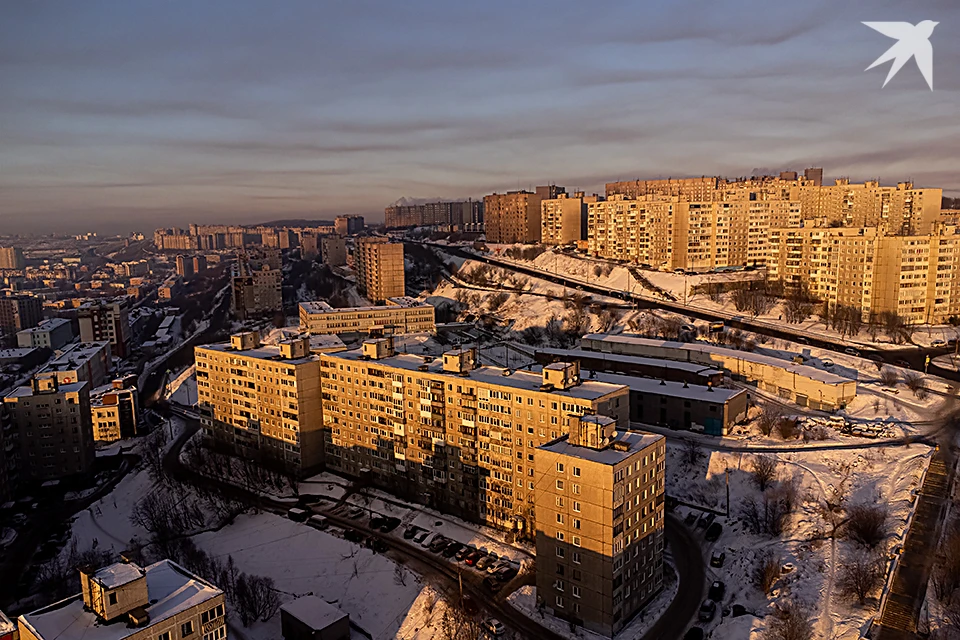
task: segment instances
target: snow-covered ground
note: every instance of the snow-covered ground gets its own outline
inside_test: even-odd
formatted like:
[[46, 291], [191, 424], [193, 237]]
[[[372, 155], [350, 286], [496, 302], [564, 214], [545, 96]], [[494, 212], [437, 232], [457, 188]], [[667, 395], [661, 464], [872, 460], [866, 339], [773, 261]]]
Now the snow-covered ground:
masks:
[[[489, 245], [493, 256], [502, 261], [518, 263], [550, 273], [556, 273], [594, 285], [608, 287], [613, 290], [627, 291], [657, 299], [661, 298], [656, 291], [644, 288], [624, 267], [616, 266], [606, 260], [591, 258], [582, 254], [575, 255], [548, 250], [531, 261], [508, 257], [503, 252], [511, 247], [500, 245]], [[702, 309], [711, 309], [737, 316], [747, 314], [737, 311], [729, 294], [724, 294], [719, 301], [710, 300], [707, 295], [693, 292], [698, 285], [715, 282], [732, 282], [761, 279], [762, 271], [697, 274], [682, 274], [643, 269], [641, 273], [651, 284], [672, 294], [679, 303]], [[799, 334], [814, 334], [873, 348], [902, 348], [881, 334], [875, 342], [863, 330], [858, 336], [841, 336], [839, 332], [827, 327], [816, 315], [801, 323], [786, 325], [786, 328]], [[911, 338], [917, 346], [929, 346], [935, 341], [944, 341], [960, 337], [960, 328], [947, 325], [925, 325], [916, 327]], [[758, 316], [755, 321], [784, 327], [783, 304], [777, 304], [768, 313]]]
[[[815, 623], [816, 638], [857, 639], [862, 626], [876, 613], [878, 589], [863, 608], [841, 597], [835, 583], [840, 564], [854, 549], [854, 543], [842, 537], [833, 545], [827, 534], [829, 527], [821, 515], [820, 506], [838, 487], [846, 485], [845, 506], [883, 504], [888, 508], [889, 533], [882, 547], [889, 550], [902, 542], [918, 488], [933, 449], [920, 444], [897, 448], [853, 451], [782, 452], [776, 455], [779, 483], [796, 482], [799, 506], [781, 536], [774, 538], [750, 532], [742, 516], [745, 500], [761, 498], [752, 476], [754, 455], [704, 451], [695, 463], [690, 463], [688, 447], [668, 442], [667, 491], [670, 496], [689, 503], [726, 512], [728, 489], [730, 517], [717, 517], [724, 530], [717, 543], [704, 543], [707, 555], [720, 550], [727, 554], [722, 568], [708, 568], [708, 580], [722, 580], [727, 586], [725, 605], [740, 604], [755, 615], [765, 616], [778, 599], [788, 596], [806, 608]], [[782, 565], [788, 568], [775, 585], [771, 597], [764, 596], [754, 584], [753, 572], [762, 555], [768, 551], [779, 557]], [[718, 637], [745, 640], [751, 635], [736, 635], [725, 629]], [[677, 509], [680, 516], [701, 511], [682, 506]], [[744, 633], [751, 633], [752, 626], [740, 621]], [[718, 620], [705, 626], [710, 630], [718, 625]]]
[[197, 403], [197, 386], [195, 374], [195, 365], [191, 365], [179, 373], [169, 384], [170, 394], [166, 397], [172, 402], [187, 406], [191, 406]]

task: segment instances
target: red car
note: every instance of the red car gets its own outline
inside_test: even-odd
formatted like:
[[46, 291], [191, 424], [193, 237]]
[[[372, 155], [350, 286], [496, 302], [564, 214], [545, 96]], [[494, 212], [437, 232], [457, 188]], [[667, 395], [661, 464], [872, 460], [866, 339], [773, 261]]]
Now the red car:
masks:
[[477, 549], [466, 556], [464, 562], [469, 566], [474, 566], [479, 559], [485, 555], [485, 554]]

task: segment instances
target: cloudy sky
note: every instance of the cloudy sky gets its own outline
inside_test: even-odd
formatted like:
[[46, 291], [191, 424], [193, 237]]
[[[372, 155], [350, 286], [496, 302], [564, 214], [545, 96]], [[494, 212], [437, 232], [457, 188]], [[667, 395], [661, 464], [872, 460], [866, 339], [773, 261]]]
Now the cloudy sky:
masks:
[[[138, 229], [222, 221], [251, 222], [290, 216], [318, 218], [356, 212], [381, 220], [383, 207], [399, 198], [468, 197], [550, 182], [601, 193], [606, 180], [699, 175], [748, 175], [759, 169], [825, 167], [825, 177], [880, 178], [885, 184], [907, 179], [960, 196], [960, 4], [953, 0], [809, 0], [791, 3], [762, 0], [576, 1], [348, 0], [63, 1], [6, 3], [0, 23], [0, 233]], [[934, 34], [934, 91], [930, 91], [912, 61], [882, 90], [887, 67], [863, 70], [894, 42], [859, 22], [927, 19], [941, 22]]]

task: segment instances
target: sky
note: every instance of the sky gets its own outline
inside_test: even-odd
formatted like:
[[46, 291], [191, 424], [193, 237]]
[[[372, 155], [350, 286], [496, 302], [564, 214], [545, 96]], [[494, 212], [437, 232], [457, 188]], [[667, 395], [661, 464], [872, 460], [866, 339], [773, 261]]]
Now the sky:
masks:
[[[0, 25], [0, 233], [121, 232], [216, 222], [246, 223], [292, 217], [320, 219], [353, 212], [381, 221], [384, 207], [401, 198], [478, 198], [488, 193], [551, 183], [602, 194], [604, 182], [624, 179], [711, 175], [738, 176], [822, 165], [826, 178], [879, 179], [886, 185], [905, 180], [960, 196], [960, 4], [954, 0], [808, 0], [792, 3], [755, 0], [585, 1], [342, 0], [64, 1], [6, 3]], [[933, 35], [934, 91], [930, 91], [912, 60], [882, 89], [888, 65], [863, 71], [895, 41], [862, 25], [861, 21], [940, 21]]]

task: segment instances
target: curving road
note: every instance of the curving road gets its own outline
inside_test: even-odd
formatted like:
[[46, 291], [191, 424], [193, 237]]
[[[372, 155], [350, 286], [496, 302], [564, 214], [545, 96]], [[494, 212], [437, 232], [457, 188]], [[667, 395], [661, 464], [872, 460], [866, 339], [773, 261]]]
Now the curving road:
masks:
[[[354, 530], [383, 541], [394, 552], [428, 566], [447, 581], [449, 586], [458, 587], [459, 581], [463, 577], [463, 589], [486, 607], [490, 612], [523, 637], [547, 640], [562, 640], [562, 637], [511, 606], [501, 597], [492, 597], [479, 585], [480, 577], [472, 572], [458, 572], [454, 565], [417, 546], [365, 526], [324, 509], [316, 510], [341, 528]], [[671, 514], [667, 514], [665, 536], [672, 549], [679, 578], [678, 595], [642, 640], [656, 640], [664, 638], [679, 638], [699, 607], [705, 584], [705, 567], [700, 545], [687, 528]], [[185, 427], [166, 452], [163, 459], [163, 468], [176, 479], [210, 489], [279, 515], [285, 515], [291, 504], [263, 497], [231, 484], [203, 475], [184, 466], [179, 458], [183, 446], [199, 429], [199, 423], [179, 408], [171, 406], [171, 410], [185, 420]], [[505, 594], [511, 591], [509, 587], [523, 580], [519, 577], [503, 590]]]

